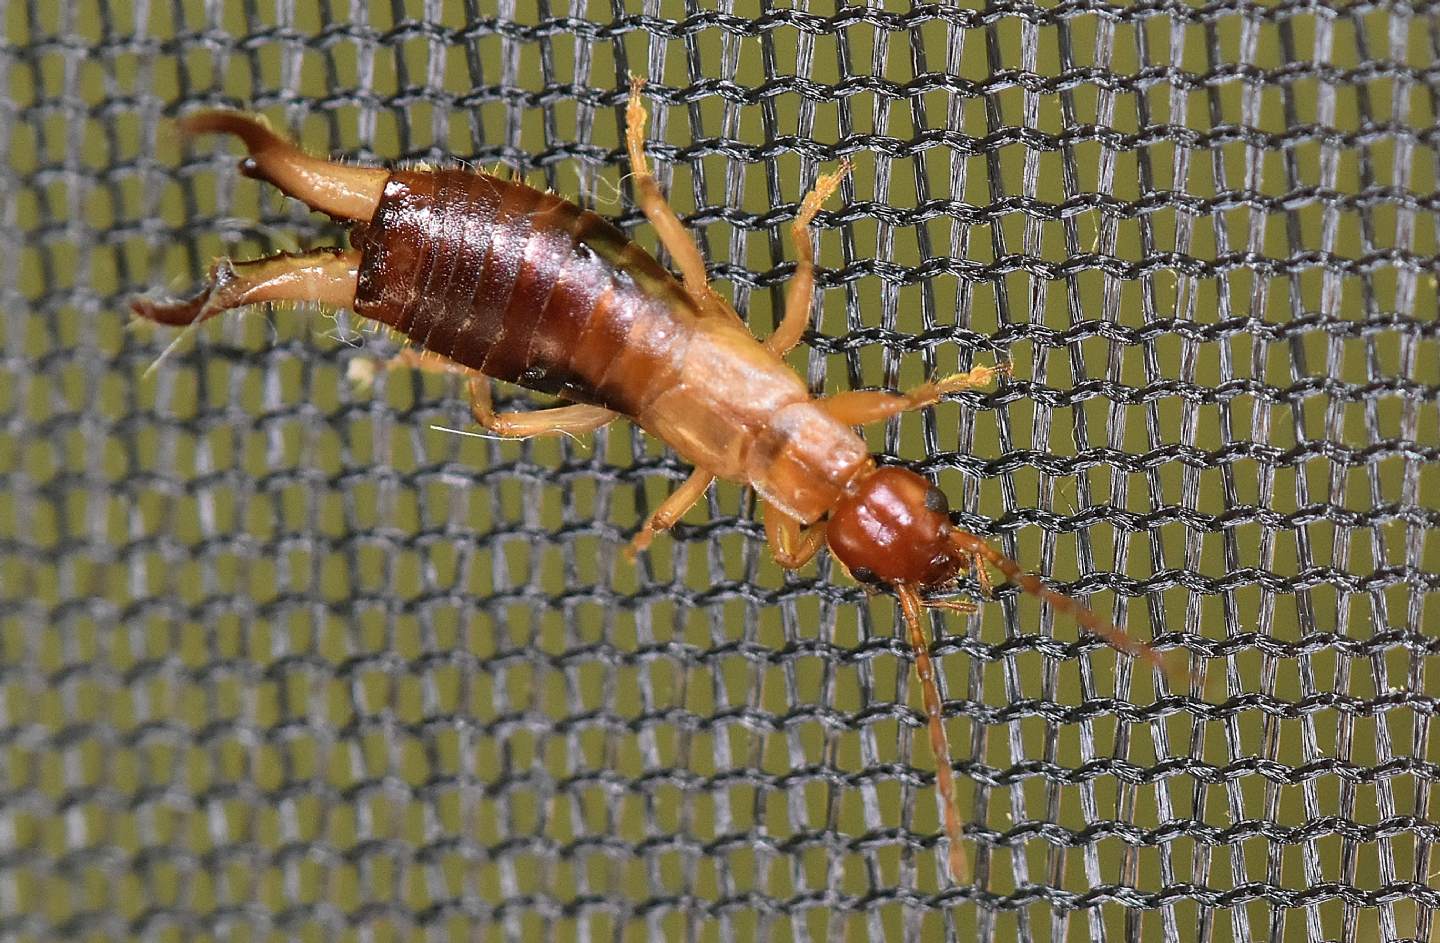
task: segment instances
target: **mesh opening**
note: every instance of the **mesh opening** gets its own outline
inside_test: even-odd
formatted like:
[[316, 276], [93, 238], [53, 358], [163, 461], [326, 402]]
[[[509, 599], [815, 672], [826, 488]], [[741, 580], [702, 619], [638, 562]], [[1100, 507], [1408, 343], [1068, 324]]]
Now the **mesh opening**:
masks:
[[[1432, 657], [1440, 582], [1440, 362], [1439, 9], [1434, 3], [995, 6], [974, 10], [615, 3], [469, 3], [402, 17], [397, 5], [7, 4], [0, 59], [0, 358], [0, 938], [447, 938], [483, 926], [503, 938], [1397, 939], [1436, 939]], [[650, 78], [652, 158], [710, 259], [715, 284], [762, 333], [771, 328], [790, 269], [785, 229], [815, 172], [850, 154], [857, 170], [820, 220], [821, 295], [813, 331], [792, 361], [817, 390], [898, 386], [999, 356], [1016, 363], [1017, 379], [872, 432], [875, 451], [933, 475], [968, 527], [1139, 636], [1188, 653], [1193, 687], [1175, 692], [1011, 590], [976, 616], [932, 623], [976, 880], [955, 887], [941, 871], [933, 762], [891, 602], [868, 599], [825, 560], [789, 576], [770, 563], [751, 496], [724, 486], [636, 568], [617, 549], [686, 469], [624, 424], [585, 442], [502, 443], [468, 438], [464, 396], [447, 380], [395, 372], [365, 391], [347, 380], [347, 365], [394, 349], [347, 315], [262, 311], [209, 324], [146, 374], [174, 335], [128, 325], [129, 295], [194, 281], [212, 256], [338, 243], [337, 230], [236, 174], [229, 144], [177, 141], [167, 119], [203, 104], [260, 111], [312, 148], [364, 160], [501, 162], [652, 237], [631, 205], [619, 145], [627, 74]]]

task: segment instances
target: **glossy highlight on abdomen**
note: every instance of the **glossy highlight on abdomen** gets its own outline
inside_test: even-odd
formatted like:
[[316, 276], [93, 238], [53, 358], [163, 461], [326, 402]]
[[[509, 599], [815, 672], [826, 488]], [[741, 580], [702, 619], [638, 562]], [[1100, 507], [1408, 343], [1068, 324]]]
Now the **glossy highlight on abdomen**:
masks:
[[419, 346], [496, 379], [634, 415], [672, 376], [697, 315], [689, 298], [669, 274], [608, 222], [559, 198], [522, 184], [460, 169], [399, 171], [390, 177], [373, 220], [356, 227], [351, 240], [363, 254], [355, 301], [355, 313], [389, 324]]

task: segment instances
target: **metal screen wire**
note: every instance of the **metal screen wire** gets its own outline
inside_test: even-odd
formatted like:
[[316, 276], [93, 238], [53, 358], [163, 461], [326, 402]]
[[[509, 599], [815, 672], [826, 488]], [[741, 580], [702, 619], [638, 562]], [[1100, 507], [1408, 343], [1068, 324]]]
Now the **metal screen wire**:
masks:
[[[1437, 939], [1433, 805], [1440, 500], [1437, 320], [1440, 10], [1433, 2], [942, 6], [617, 2], [364, 4], [14, 3], [0, 60], [0, 802], [0, 939], [352, 939]], [[357, 367], [398, 347], [345, 313], [269, 308], [214, 320], [161, 355], [176, 333], [130, 324], [126, 299], [143, 290], [188, 290], [213, 258], [344, 243], [340, 229], [236, 173], [232, 141], [178, 139], [171, 119], [203, 105], [257, 110], [314, 151], [362, 161], [503, 164], [654, 239], [634, 206], [620, 139], [628, 74], [649, 79], [650, 153], [724, 294], [762, 335], [772, 329], [793, 261], [787, 226], [813, 177], [849, 154], [856, 169], [817, 224], [821, 290], [812, 331], [791, 360], [817, 391], [902, 387], [974, 364], [1011, 360], [1015, 377], [868, 433], [877, 454], [930, 474], [950, 496], [959, 522], [1186, 666], [1182, 686], [1120, 656], [1007, 585], [975, 616], [935, 615], [931, 624], [974, 876], [949, 880], [914, 666], [889, 597], [868, 598], [827, 558], [789, 575], [770, 562], [753, 495], [723, 485], [636, 566], [619, 549], [687, 469], [623, 422], [586, 441], [495, 442], [446, 430], [472, 431], [460, 384], [400, 370], [358, 383]], [[513, 409], [545, 404], [502, 388]]]

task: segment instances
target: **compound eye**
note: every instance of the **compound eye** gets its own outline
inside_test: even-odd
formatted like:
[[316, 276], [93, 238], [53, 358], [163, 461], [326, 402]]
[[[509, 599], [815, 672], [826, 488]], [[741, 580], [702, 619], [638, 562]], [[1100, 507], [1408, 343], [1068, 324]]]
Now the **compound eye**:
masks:
[[944, 492], [937, 488], [932, 486], [925, 493], [923, 500], [924, 505], [927, 510], [939, 514], [948, 515], [950, 511], [948, 500]]
[[866, 567], [859, 566], [851, 569], [850, 574], [856, 581], [865, 584], [873, 584], [879, 581], [877, 574], [872, 570]]

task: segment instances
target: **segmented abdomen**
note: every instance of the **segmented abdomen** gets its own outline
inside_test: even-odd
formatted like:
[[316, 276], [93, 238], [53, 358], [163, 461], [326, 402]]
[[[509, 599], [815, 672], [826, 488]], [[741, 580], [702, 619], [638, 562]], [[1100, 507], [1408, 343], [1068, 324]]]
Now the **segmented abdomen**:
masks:
[[355, 312], [391, 325], [418, 345], [495, 378], [576, 401], [599, 404], [634, 417], [645, 408], [648, 393], [660, 391], [695, 318], [693, 303], [670, 274], [607, 221], [549, 193], [489, 175], [454, 169], [399, 171], [391, 176], [373, 220], [356, 228], [352, 241], [362, 252]]
[[812, 401], [804, 385], [785, 363], [758, 344], [736, 319], [718, 311], [702, 315], [682, 286], [649, 255], [606, 221], [550, 194], [487, 175], [452, 169], [401, 171], [391, 176], [372, 221], [356, 227], [351, 240], [362, 253], [354, 311], [390, 325], [425, 348], [491, 377], [623, 413], [716, 477], [749, 483], [783, 512], [806, 524], [819, 519], [870, 461], [863, 441]]

